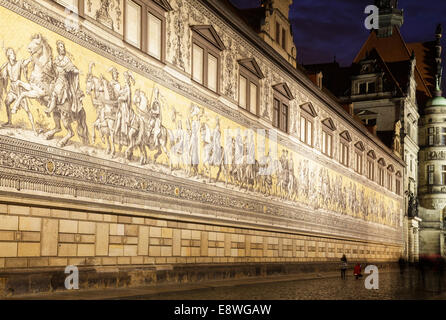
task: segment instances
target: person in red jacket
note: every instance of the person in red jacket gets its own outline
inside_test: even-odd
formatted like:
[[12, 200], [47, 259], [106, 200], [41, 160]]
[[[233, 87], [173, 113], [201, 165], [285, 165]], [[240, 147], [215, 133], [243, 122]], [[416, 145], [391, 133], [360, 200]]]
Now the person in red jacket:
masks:
[[359, 279], [359, 277], [362, 277], [361, 270], [361, 265], [358, 263], [357, 263], [354, 268], [354, 275], [356, 279]]

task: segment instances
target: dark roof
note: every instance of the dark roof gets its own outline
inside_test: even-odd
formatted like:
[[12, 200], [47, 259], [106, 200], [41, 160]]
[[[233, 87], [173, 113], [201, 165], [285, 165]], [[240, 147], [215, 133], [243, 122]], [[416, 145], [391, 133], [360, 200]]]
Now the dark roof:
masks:
[[352, 73], [352, 69], [349, 67], [341, 67], [338, 62], [333, 62], [331, 63], [305, 65], [303, 66], [307, 73], [308, 74], [313, 74], [318, 72], [322, 72], [323, 76], [322, 81], [324, 87], [331, 91], [332, 94], [338, 97], [345, 96], [350, 87]]
[[265, 17], [266, 15], [265, 8], [263, 7], [259, 7], [257, 8], [243, 9], [239, 9], [240, 14], [247, 24], [248, 24], [253, 28], [255, 32], [260, 33], [261, 31], [261, 27], [264, 22]]
[[392, 148], [394, 133], [394, 131], [379, 131], [378, 130], [377, 135], [382, 142], [389, 148], [391, 149]]
[[[386, 63], [397, 62], [410, 60], [412, 53], [412, 47], [411, 50], [402, 37], [402, 36], [398, 27], [394, 27], [393, 34], [389, 37], [379, 38], [376, 32], [371, 32], [369, 37], [360, 50], [354, 61], [356, 63], [363, 59], [369, 51], [375, 48]], [[419, 69], [424, 67], [418, 63], [423, 64], [423, 59], [417, 60], [417, 65], [415, 69], [415, 77], [417, 84], [417, 94], [421, 99], [423, 101], [428, 98], [432, 97], [432, 91], [429, 89], [428, 84], [425, 79], [425, 75]]]

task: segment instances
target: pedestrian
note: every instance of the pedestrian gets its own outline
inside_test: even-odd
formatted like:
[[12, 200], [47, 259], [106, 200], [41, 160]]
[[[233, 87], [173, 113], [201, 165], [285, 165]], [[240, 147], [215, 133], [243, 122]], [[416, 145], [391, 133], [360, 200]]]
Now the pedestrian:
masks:
[[357, 263], [354, 268], [354, 275], [356, 279], [356, 280], [360, 278], [361, 276], [362, 278], [361, 269], [361, 265], [358, 263]]
[[346, 278], [346, 271], [348, 266], [347, 261], [347, 259], [344, 253], [341, 259], [341, 277], [344, 281]]

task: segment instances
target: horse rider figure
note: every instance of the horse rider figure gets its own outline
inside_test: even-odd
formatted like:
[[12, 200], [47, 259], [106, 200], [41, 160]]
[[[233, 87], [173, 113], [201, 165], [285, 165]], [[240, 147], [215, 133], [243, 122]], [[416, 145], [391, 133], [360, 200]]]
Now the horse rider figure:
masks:
[[66, 112], [78, 113], [82, 108], [82, 100], [84, 96], [83, 92], [80, 90], [79, 79], [79, 71], [68, 56], [65, 48], [65, 44], [59, 40], [56, 42], [58, 55], [54, 60], [54, 63], [56, 78], [48, 107], [45, 112], [48, 116], [52, 113], [57, 105], [63, 105], [67, 100], [71, 102], [71, 110], [63, 110]]

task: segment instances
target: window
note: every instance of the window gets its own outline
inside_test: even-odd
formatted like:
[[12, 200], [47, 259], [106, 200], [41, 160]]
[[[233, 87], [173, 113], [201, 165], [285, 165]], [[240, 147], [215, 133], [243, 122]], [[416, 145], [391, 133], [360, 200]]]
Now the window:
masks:
[[384, 159], [381, 158], [378, 162], [379, 166], [378, 167], [378, 183], [379, 185], [384, 187], [385, 185], [385, 167], [386, 163], [385, 163]]
[[340, 161], [343, 165], [348, 167], [349, 159], [349, 147], [348, 142], [344, 141], [341, 138], [340, 147]]
[[360, 84], [359, 85], [359, 94], [366, 94], [367, 92], [367, 85], [366, 83], [362, 83]]
[[203, 60], [204, 54], [204, 50], [199, 46], [195, 44], [193, 44], [193, 80], [197, 81], [198, 83], [203, 84], [204, 81], [203, 76], [204, 72], [203, 71], [204, 67], [203, 63], [204, 59]]
[[280, 32], [281, 30], [280, 25], [277, 21], [276, 24], [276, 38], [275, 38], [277, 43], [280, 43]]
[[367, 161], [367, 178], [373, 181], [374, 181], [374, 169], [375, 167], [374, 160], [370, 158], [368, 158]]
[[224, 46], [215, 30], [212, 26], [192, 26], [193, 33], [192, 54], [192, 79], [196, 82], [204, 86], [214, 92], [219, 93], [220, 60], [220, 52], [224, 50]]
[[379, 185], [384, 186], [385, 182], [385, 174], [384, 169], [381, 165], [379, 168], [379, 172], [378, 181]]
[[341, 164], [348, 167], [349, 165], [350, 157], [349, 159], [349, 154], [350, 150], [349, 149], [350, 143], [352, 140], [348, 131], [345, 131], [340, 134], [340, 143], [339, 147], [340, 149], [339, 156], [339, 160]]
[[388, 171], [387, 174], [387, 188], [391, 191], [392, 191], [393, 183], [393, 176], [392, 172]]
[[428, 183], [429, 185], [433, 185], [434, 183], [434, 165], [428, 165], [427, 168]]
[[143, 8], [138, 4], [131, 0], [126, 1], [125, 19], [126, 23], [125, 24], [125, 38], [127, 42], [140, 49], [142, 49], [141, 44], [141, 31], [142, 17], [141, 13]]
[[401, 178], [397, 176], [397, 177], [395, 181], [395, 192], [397, 195], [401, 195]]
[[303, 115], [301, 115], [301, 129], [300, 140], [306, 144], [310, 146], [313, 146], [313, 124], [311, 120], [307, 117]]
[[440, 135], [440, 145], [444, 146], [445, 144], [446, 146], [446, 128], [441, 128]]
[[355, 151], [355, 171], [360, 174], [362, 174], [363, 170], [363, 157], [362, 152]]
[[445, 185], [446, 185], [446, 166], [444, 165], [442, 165], [442, 184]]
[[162, 61], [164, 60], [165, 23], [164, 12], [172, 9], [165, 0], [156, 3], [151, 0], [125, 0], [124, 40], [128, 43], [155, 58]]
[[429, 146], [433, 146], [434, 144], [434, 128], [430, 127], [432, 128], [428, 128], [428, 144]]
[[376, 86], [375, 82], [363, 82], [358, 84], [358, 94], [364, 94], [375, 93], [376, 91]]
[[363, 154], [365, 149], [363, 143], [360, 141], [358, 141], [355, 145], [355, 171], [358, 173], [362, 175], [363, 173]]
[[260, 79], [264, 78], [263, 74], [254, 59], [244, 59], [239, 61], [240, 66], [239, 89], [239, 106], [244, 109], [258, 116], [259, 111], [260, 89]]
[[273, 107], [273, 126], [287, 133], [289, 128], [289, 104], [290, 100], [294, 99], [288, 86], [285, 82], [274, 86], [273, 85], [274, 90]]
[[148, 13], [148, 53], [159, 60], [161, 60], [162, 42], [162, 20], [150, 13]]
[[322, 153], [326, 155], [331, 158], [332, 156], [332, 152], [333, 138], [332, 134], [327, 131], [328, 130], [323, 130], [322, 133]]
[[274, 99], [273, 122], [273, 126], [280, 129], [281, 131], [288, 132], [288, 106], [280, 100], [275, 98]]

